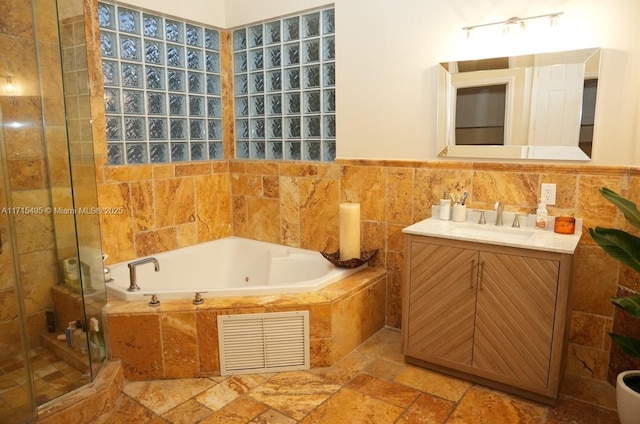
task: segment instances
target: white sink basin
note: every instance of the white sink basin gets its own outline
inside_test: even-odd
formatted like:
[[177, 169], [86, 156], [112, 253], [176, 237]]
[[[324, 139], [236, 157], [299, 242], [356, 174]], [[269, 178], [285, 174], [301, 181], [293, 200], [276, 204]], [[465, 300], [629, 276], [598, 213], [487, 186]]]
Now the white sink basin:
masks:
[[524, 242], [530, 239], [535, 234], [535, 230], [498, 226], [488, 224], [482, 225], [466, 224], [462, 224], [449, 231], [453, 234], [481, 240], [486, 239], [497, 240], [507, 242]]

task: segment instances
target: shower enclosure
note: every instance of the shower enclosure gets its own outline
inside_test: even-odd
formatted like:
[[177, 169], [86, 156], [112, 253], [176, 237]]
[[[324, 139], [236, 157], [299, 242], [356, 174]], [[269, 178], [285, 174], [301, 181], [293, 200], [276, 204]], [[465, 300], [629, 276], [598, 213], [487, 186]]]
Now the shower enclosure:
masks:
[[[0, 423], [25, 423], [37, 419], [38, 407], [91, 382], [104, 358], [90, 341], [86, 331], [77, 329], [71, 347], [65, 339], [59, 340], [71, 322], [80, 322], [84, 329], [97, 320], [102, 332], [101, 310], [106, 300], [102, 260], [90, 110], [83, 0], [1, 0], [0, 5]], [[91, 333], [92, 340], [100, 340], [100, 333]]]

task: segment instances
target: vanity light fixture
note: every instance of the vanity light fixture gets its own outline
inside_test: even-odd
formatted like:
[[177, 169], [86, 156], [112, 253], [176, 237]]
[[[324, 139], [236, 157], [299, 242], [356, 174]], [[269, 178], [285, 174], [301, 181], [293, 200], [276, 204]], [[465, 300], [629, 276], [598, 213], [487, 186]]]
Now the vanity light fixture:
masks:
[[463, 27], [462, 30], [466, 32], [468, 39], [472, 30], [483, 27], [496, 26], [500, 25], [503, 26], [503, 32], [506, 33], [513, 31], [514, 29], [523, 30], [525, 29], [525, 21], [545, 18], [549, 19], [550, 26], [554, 27], [557, 23], [557, 18], [565, 12], [556, 12], [554, 13], [521, 18], [519, 17], [512, 17], [506, 20], [502, 21]]

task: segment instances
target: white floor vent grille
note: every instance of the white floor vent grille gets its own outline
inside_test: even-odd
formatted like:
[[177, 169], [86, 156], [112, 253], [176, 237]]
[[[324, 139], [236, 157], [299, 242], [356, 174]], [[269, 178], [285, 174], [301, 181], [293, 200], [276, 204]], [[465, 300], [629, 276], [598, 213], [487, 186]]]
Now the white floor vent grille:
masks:
[[310, 365], [309, 330], [309, 311], [295, 311], [285, 312], [254, 314], [222, 315], [217, 316], [220, 359], [221, 375], [241, 374], [308, 369]]

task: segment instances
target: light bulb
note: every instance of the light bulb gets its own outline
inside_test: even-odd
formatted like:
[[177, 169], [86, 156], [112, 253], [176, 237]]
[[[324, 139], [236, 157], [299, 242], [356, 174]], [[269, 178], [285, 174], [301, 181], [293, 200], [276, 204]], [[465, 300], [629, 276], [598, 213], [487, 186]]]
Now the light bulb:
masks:
[[525, 25], [524, 21], [517, 17], [512, 17], [504, 23], [503, 30], [503, 34], [517, 34], [525, 29]]
[[13, 91], [14, 87], [12, 81], [12, 77], [8, 76], [4, 78], [6, 78], [6, 83], [4, 87], [4, 91], [8, 93], [14, 92]]

